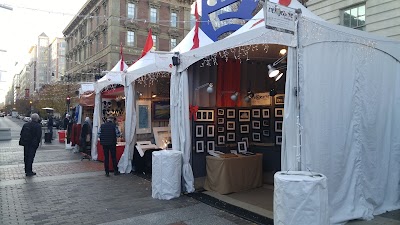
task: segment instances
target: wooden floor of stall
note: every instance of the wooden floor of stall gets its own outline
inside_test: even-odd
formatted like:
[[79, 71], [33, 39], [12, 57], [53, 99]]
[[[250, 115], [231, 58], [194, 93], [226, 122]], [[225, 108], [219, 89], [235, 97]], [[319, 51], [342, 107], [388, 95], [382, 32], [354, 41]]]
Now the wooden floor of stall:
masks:
[[273, 219], [273, 194], [274, 190], [273, 181], [273, 175], [268, 173], [264, 173], [264, 183], [262, 187], [246, 191], [241, 192], [222, 195], [218, 193], [213, 191], [209, 191], [203, 189], [205, 178], [206, 177], [195, 178], [195, 186], [196, 190], [203, 190], [202, 193], [210, 196], [219, 200], [227, 203], [247, 210], [262, 216]]

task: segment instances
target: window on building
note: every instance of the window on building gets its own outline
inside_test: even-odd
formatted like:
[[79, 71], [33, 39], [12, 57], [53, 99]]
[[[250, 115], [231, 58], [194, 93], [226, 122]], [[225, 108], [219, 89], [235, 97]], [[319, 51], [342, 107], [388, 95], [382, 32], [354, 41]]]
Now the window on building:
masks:
[[106, 47], [108, 43], [107, 42], [107, 34], [108, 36], [107, 31], [106, 29], [103, 33], [103, 48], [105, 48]]
[[157, 48], [157, 36], [156, 35], [152, 35], [153, 45], [153, 49], [156, 50]]
[[134, 19], [135, 17], [135, 4], [131, 3], [128, 3], [127, 10], [127, 18], [130, 19]]
[[361, 30], [365, 30], [365, 4], [363, 5], [359, 5], [342, 11], [342, 25], [352, 28]]
[[171, 25], [169, 26], [173, 27], [177, 27], [177, 23], [178, 19], [177, 13], [173, 12], [171, 14]]
[[132, 31], [127, 31], [127, 45], [130, 46], [134, 46], [135, 40], [135, 33]]
[[157, 21], [157, 9], [155, 8], [150, 8], [150, 22], [152, 23], [156, 23]]
[[170, 44], [171, 50], [176, 47], [177, 43], [177, 39], [176, 38], [172, 38], [170, 41]]
[[196, 18], [194, 14], [191, 14], [190, 17], [190, 28], [191, 30], [194, 26], [195, 27], [196, 22]]

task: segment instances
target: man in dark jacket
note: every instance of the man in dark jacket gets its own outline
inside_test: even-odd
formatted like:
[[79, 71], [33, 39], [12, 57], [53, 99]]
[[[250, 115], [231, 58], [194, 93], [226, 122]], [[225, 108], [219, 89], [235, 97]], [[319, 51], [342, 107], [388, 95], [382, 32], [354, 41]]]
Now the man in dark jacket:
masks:
[[87, 146], [91, 144], [91, 136], [92, 130], [89, 117], [86, 117], [81, 129], [80, 138], [80, 145], [81, 149], [80, 149], [82, 153], [87, 154], [83, 156], [85, 157], [84, 158], [90, 159], [87, 152]]
[[113, 117], [108, 117], [107, 122], [101, 125], [99, 132], [100, 143], [103, 147], [104, 155], [104, 163], [105, 171], [107, 178], [109, 175], [109, 153], [111, 153], [111, 155], [114, 171], [114, 175], [118, 175], [120, 174], [117, 167], [116, 152], [117, 137], [121, 136], [120, 135], [119, 131], [116, 125], [113, 121]]
[[47, 125], [49, 132], [50, 134], [51, 132], [51, 136], [53, 140], [53, 127], [54, 123], [53, 121], [53, 117], [50, 113], [48, 116], [48, 121]]
[[36, 173], [32, 171], [32, 166], [37, 149], [38, 148], [41, 141], [42, 133], [41, 125], [39, 123], [39, 115], [35, 113], [31, 115], [31, 121], [27, 123], [24, 124], [20, 134], [20, 145], [24, 145], [24, 158], [25, 170], [26, 176], [32, 176], [36, 175]]

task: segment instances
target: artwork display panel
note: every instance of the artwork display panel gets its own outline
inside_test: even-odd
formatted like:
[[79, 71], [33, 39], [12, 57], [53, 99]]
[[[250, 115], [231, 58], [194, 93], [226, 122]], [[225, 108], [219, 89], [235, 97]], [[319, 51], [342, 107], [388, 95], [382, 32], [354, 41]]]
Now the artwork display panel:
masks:
[[219, 146], [220, 145], [225, 145], [225, 136], [218, 136], [217, 140], [219, 141], [217, 142]]
[[235, 121], [227, 121], [227, 128], [225, 129], [230, 130], [235, 130]]
[[156, 121], [168, 121], [170, 118], [170, 102], [168, 101], [155, 101], [157, 102], [153, 102], [153, 120]]
[[268, 127], [270, 125], [270, 121], [268, 120], [264, 120], [263, 122], [263, 126]]
[[235, 109], [227, 109], [227, 116], [225, 117], [230, 118], [235, 118]]
[[250, 121], [250, 110], [239, 110], [239, 121], [242, 122]]
[[283, 126], [283, 121], [275, 121], [275, 132], [282, 132]]
[[238, 152], [241, 153], [246, 153], [247, 151], [247, 146], [246, 142], [238, 142]]
[[199, 153], [204, 152], [204, 141], [196, 141], [196, 152]]
[[284, 103], [285, 95], [283, 94], [277, 94], [274, 96], [275, 100], [275, 105], [284, 105]]
[[235, 141], [235, 133], [227, 133], [227, 141]]
[[247, 149], [249, 146], [249, 138], [247, 137], [242, 137], [242, 139], [241, 140], [245, 142], [246, 142]]
[[196, 134], [195, 136], [199, 138], [202, 138], [204, 136], [203, 133], [203, 125], [196, 125], [195, 129], [196, 133]]
[[214, 125], [207, 125], [207, 137], [214, 137], [214, 127], [215, 129]]
[[225, 110], [223, 109], [217, 109], [217, 115], [220, 116], [224, 116]]
[[282, 117], [283, 117], [284, 113], [284, 108], [275, 108], [275, 117], [279, 118]]
[[252, 117], [255, 118], [260, 118], [261, 110], [259, 109], [252, 109]]
[[261, 127], [261, 122], [259, 121], [252, 121], [252, 128], [255, 129], [260, 129]]
[[213, 141], [207, 141], [207, 151], [214, 151], [215, 149], [215, 142]]
[[253, 133], [253, 141], [257, 142], [261, 141], [261, 138], [260, 133]]
[[136, 133], [139, 134], [151, 133], [151, 101], [143, 100], [139, 100], [136, 104], [136, 112], [137, 110], [136, 116], [137, 118]]
[[224, 127], [218, 127], [217, 130], [218, 133], [222, 133], [226, 131], [225, 130]]
[[203, 122], [213, 122], [214, 120], [214, 110], [198, 110], [196, 113], [196, 121]]
[[249, 133], [249, 125], [245, 124], [246, 125], [240, 125], [240, 132], [243, 133]]
[[218, 124], [224, 124], [225, 120], [224, 122], [224, 118], [218, 118], [217, 121]]
[[270, 118], [270, 110], [268, 109], [262, 109], [262, 118]]

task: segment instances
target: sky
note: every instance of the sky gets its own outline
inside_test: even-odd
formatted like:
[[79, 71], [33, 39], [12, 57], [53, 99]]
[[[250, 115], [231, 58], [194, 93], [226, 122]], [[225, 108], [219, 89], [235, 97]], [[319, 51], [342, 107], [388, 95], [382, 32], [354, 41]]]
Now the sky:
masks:
[[78, 13], [81, 8], [86, 2], [86, 0], [69, 0], [65, 1], [55, 0], [0, 0], [0, 5], [6, 5], [12, 7], [12, 11], [0, 7], [0, 95], [0, 102], [4, 102], [5, 96], [12, 82], [12, 78], [15, 74], [20, 72], [23, 66], [28, 60], [28, 54], [30, 47], [36, 45], [40, 34], [44, 32], [51, 40], [56, 37], [63, 37], [62, 32], [72, 19], [74, 15]]

